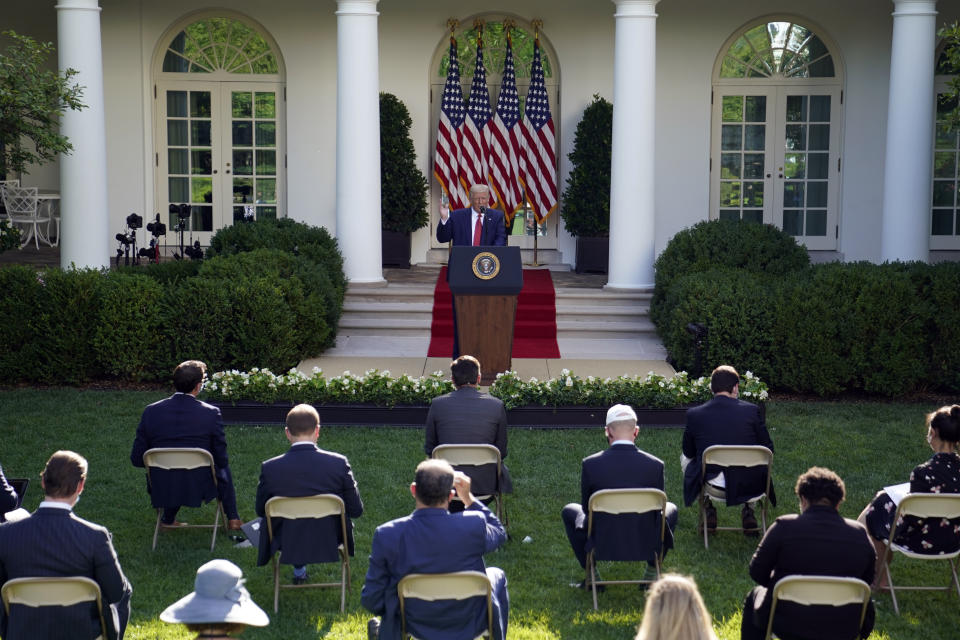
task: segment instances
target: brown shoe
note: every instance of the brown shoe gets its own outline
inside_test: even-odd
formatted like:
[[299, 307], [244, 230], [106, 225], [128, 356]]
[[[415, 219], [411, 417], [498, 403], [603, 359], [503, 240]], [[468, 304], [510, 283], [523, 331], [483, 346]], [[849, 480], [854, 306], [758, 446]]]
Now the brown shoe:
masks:
[[755, 537], [759, 536], [759, 526], [753, 510], [748, 505], [744, 505], [742, 512], [742, 524], [744, 531], [744, 535], [750, 537]]
[[227, 525], [228, 530], [241, 530], [244, 523], [241, 519], [229, 519]]
[[188, 523], [177, 521], [175, 520], [174, 522], [170, 523], [161, 522], [160, 524], [161, 528], [169, 529], [173, 529], [188, 526]]

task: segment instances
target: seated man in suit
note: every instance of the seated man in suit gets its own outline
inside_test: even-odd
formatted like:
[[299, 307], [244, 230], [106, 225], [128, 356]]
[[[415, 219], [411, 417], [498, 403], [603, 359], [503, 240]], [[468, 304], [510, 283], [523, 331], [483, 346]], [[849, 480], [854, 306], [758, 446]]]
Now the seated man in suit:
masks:
[[[400, 640], [401, 629], [397, 585], [405, 575], [416, 573], [442, 573], [462, 571], [485, 571], [493, 586], [494, 627], [491, 633], [493, 640], [503, 640], [506, 636], [509, 603], [505, 573], [497, 568], [484, 566], [483, 555], [505, 544], [507, 535], [497, 517], [473, 497], [469, 477], [454, 470], [443, 460], [425, 460], [418, 465], [414, 483], [409, 487], [417, 505], [412, 514], [381, 525], [375, 530], [367, 574], [361, 595], [362, 605], [381, 619], [371, 619], [368, 628], [369, 637], [384, 640]], [[469, 602], [448, 601], [426, 602], [415, 600], [406, 602], [407, 631], [417, 637], [445, 640], [478, 636], [486, 627], [486, 603], [477, 599]], [[447, 507], [454, 492], [463, 500], [467, 510], [454, 514], [449, 513]]]
[[[41, 476], [45, 498], [30, 517], [0, 526], [0, 584], [12, 579], [27, 577], [85, 577], [94, 580], [100, 587], [107, 638], [122, 638], [129, 618], [131, 587], [120, 567], [110, 533], [106, 528], [77, 517], [72, 510], [84, 489], [88, 466], [86, 459], [71, 451], [57, 451], [48, 460]], [[13, 605], [8, 617], [0, 606], [0, 635], [7, 640], [43, 638], [47, 640], [84, 640], [101, 636], [100, 618], [95, 604], [84, 602], [72, 606], [38, 609]]]
[[[683, 434], [681, 464], [684, 474], [684, 499], [687, 506], [693, 504], [700, 492], [702, 483], [701, 472], [703, 452], [712, 445], [761, 445], [773, 451], [773, 446], [762, 414], [756, 405], [739, 400], [739, 375], [733, 367], [722, 364], [711, 373], [711, 387], [714, 397], [703, 405], [689, 409], [686, 414], [686, 426]], [[721, 474], [719, 469], [707, 468], [708, 480], [717, 487], [725, 489], [727, 505], [743, 504], [742, 523], [747, 535], [759, 535], [758, 523], [748, 499], [764, 492], [766, 485], [766, 470], [759, 468], [729, 468]], [[709, 531], [717, 527], [716, 508], [708, 501], [706, 524]], [[776, 501], [771, 484], [770, 503], [775, 505]]]
[[[144, 467], [143, 454], [151, 448], [203, 448], [211, 453], [216, 469], [218, 496], [222, 503], [231, 530], [240, 530], [243, 523], [238, 514], [236, 497], [227, 453], [226, 440], [219, 409], [196, 399], [206, 378], [206, 364], [192, 359], [176, 366], [173, 376], [176, 393], [170, 397], [149, 405], [142, 414], [130, 455], [131, 463], [137, 467]], [[180, 505], [165, 507], [161, 519], [161, 524], [168, 527], [182, 526], [175, 520]], [[150, 491], [166, 493], [165, 487], [152, 487]], [[162, 496], [154, 495], [154, 500], [163, 501]], [[196, 470], [201, 475], [206, 470]]]
[[[606, 489], [639, 488], [664, 489], [664, 465], [661, 460], [637, 448], [635, 442], [639, 429], [635, 412], [629, 405], [616, 405], [607, 410], [605, 432], [609, 448], [583, 459], [581, 471], [581, 503], [570, 503], [563, 508], [561, 515], [568, 539], [581, 566], [585, 568], [588, 547], [591, 543], [587, 538], [587, 516], [590, 498], [595, 492]], [[659, 548], [659, 518], [654, 514], [648, 514], [612, 517], [607, 514], [595, 514], [594, 528], [609, 527], [604, 535], [606, 556], [609, 560], [619, 556], [626, 559], [635, 557], [635, 549], [649, 550], [648, 562], [653, 566], [654, 558]], [[673, 547], [673, 530], [677, 521], [677, 506], [669, 502], [666, 506], [667, 528], [664, 541], [665, 551]], [[585, 588], [591, 586], [585, 581], [577, 586]]]
[[[320, 420], [317, 411], [309, 404], [300, 404], [291, 409], [286, 418], [285, 434], [291, 445], [286, 453], [263, 462], [256, 497], [256, 514], [264, 518], [266, 502], [274, 496], [298, 497], [333, 493], [343, 499], [347, 518], [359, 518], [363, 512], [363, 506], [349, 462], [345, 456], [321, 449], [316, 445], [320, 431]], [[261, 528], [258, 565], [265, 565], [279, 548], [283, 562], [294, 565], [294, 584], [304, 584], [308, 581], [306, 563], [336, 561], [338, 557], [334, 545], [317, 545], [322, 541], [345, 542], [348, 552], [353, 555], [353, 540], [352, 523], [347, 526], [347, 541], [343, 541], [339, 517], [332, 516], [320, 520], [302, 519], [287, 521], [279, 519], [272, 521], [274, 540], [270, 545], [265, 526]]]
[[[800, 502], [800, 515], [792, 514], [779, 517], [766, 532], [750, 562], [749, 574], [759, 584], [748, 595], [744, 605], [741, 639], [748, 640], [764, 638], [768, 621], [774, 584], [783, 577], [800, 574], [859, 578], [870, 585], [874, 577], [876, 554], [866, 530], [859, 522], [841, 517], [838, 510], [845, 496], [845, 487], [841, 478], [831, 470], [813, 466], [798, 478], [795, 489]], [[780, 602], [777, 607], [773, 629], [777, 636], [786, 640], [846, 640], [856, 636], [861, 605], [804, 607], [791, 602]], [[874, 606], [871, 600], [863, 625], [859, 630], [859, 637], [867, 639], [874, 625]]]
[[[449, 212], [445, 206], [440, 207], [440, 220], [436, 230], [436, 239], [442, 243], [452, 241], [454, 246], [506, 246], [507, 242], [504, 213], [495, 209], [488, 209], [490, 191], [488, 185], [478, 184], [470, 188], [471, 207]], [[453, 359], [460, 356], [455, 304], [452, 304], [454, 321]]]
[[[429, 457], [438, 444], [491, 444], [498, 448], [502, 461], [507, 457], [507, 421], [504, 403], [499, 399], [478, 389], [481, 373], [479, 360], [469, 355], [457, 358], [451, 365], [451, 375], [456, 391], [434, 398], [427, 414], [424, 450]], [[471, 475], [472, 489], [479, 495], [487, 495], [497, 492], [498, 487], [502, 493], [512, 493], [512, 482], [507, 467], [502, 464], [501, 477], [497, 478], [494, 466], [477, 468]], [[454, 502], [454, 510], [458, 509], [460, 503]]]

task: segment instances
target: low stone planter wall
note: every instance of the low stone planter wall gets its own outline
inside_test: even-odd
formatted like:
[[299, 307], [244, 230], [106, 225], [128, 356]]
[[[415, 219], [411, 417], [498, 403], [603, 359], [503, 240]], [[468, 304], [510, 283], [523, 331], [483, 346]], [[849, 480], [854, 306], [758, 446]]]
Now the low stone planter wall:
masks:
[[[316, 405], [323, 425], [366, 426], [381, 426], [423, 428], [429, 406], [403, 406], [385, 407], [370, 405], [335, 405]], [[607, 407], [559, 407], [525, 406], [507, 410], [509, 427], [526, 428], [598, 428], [604, 425]], [[221, 410], [224, 424], [283, 424], [287, 413], [293, 405], [289, 403], [268, 404], [253, 402], [222, 403], [214, 402]], [[668, 427], [680, 427], [684, 424], [686, 407], [669, 409], [636, 408], [640, 426], [645, 428]]]

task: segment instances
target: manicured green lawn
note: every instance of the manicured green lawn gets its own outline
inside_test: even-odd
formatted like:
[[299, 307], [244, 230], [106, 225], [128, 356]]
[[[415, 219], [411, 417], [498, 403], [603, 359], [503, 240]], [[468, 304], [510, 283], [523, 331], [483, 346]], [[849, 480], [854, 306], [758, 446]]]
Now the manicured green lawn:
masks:
[[[167, 605], [191, 591], [196, 567], [214, 557], [225, 557], [242, 566], [254, 599], [272, 616], [269, 628], [246, 631], [245, 638], [364, 638], [368, 616], [358, 602], [373, 531], [381, 523], [409, 512], [414, 506], [407, 488], [415, 465], [422, 457], [422, 432], [413, 429], [323, 428], [320, 445], [349, 456], [367, 511], [356, 523], [357, 556], [352, 561], [353, 586], [345, 614], [338, 613], [339, 595], [334, 589], [282, 592], [279, 616], [272, 613], [272, 574], [269, 567], [256, 568], [253, 549], [237, 549], [222, 535], [211, 555], [207, 531], [163, 533], [157, 551], [149, 550], [155, 515], [148, 503], [142, 471], [129, 464], [129, 450], [142, 407], [164, 395], [156, 392], [113, 392], [58, 390], [0, 391], [0, 460], [8, 476], [37, 476], [50, 453], [59, 448], [72, 449], [87, 457], [91, 465], [87, 488], [76, 508], [77, 514], [111, 528], [122, 566], [134, 586], [132, 619], [126, 638], [187, 638], [184, 628], [159, 623], [156, 616]], [[601, 429], [586, 431], [511, 431], [509, 461], [516, 493], [508, 498], [511, 542], [486, 560], [506, 570], [511, 598], [510, 639], [557, 638], [632, 638], [643, 611], [644, 595], [633, 586], [612, 586], [601, 596], [599, 613], [592, 611], [589, 594], [568, 587], [583, 577], [564, 536], [558, 513], [565, 503], [579, 499], [579, 460], [606, 445]], [[841, 512], [852, 519], [881, 486], [906, 480], [911, 469], [929, 455], [924, 438], [923, 414], [936, 407], [904, 404], [770, 402], [767, 419], [776, 447], [774, 470], [780, 502], [773, 514], [792, 512], [798, 508], [792, 490], [795, 477], [811, 465], [825, 465], [837, 471], [847, 482], [848, 499]], [[757, 541], [732, 532], [715, 535], [707, 552], [697, 534], [695, 509], [681, 507], [675, 550], [665, 559], [666, 570], [695, 575], [722, 639], [739, 638], [741, 601], [752, 585], [746, 568]], [[894, 616], [888, 595], [879, 595], [877, 630], [871, 637], [901, 640], [956, 637], [960, 626], [960, 605], [954, 593], [903, 594], [900, 617]], [[251, 518], [260, 462], [287, 449], [280, 427], [226, 427], [241, 516]], [[681, 429], [642, 431], [637, 444], [667, 462], [667, 496], [682, 503], [679, 457]], [[894, 566], [895, 579], [949, 581], [947, 566], [930, 567], [900, 559]], [[32, 483], [25, 505], [32, 510], [41, 501], [39, 481]], [[202, 514], [185, 510], [181, 516], [191, 522], [213, 515], [209, 505]], [[738, 520], [738, 509], [720, 510], [721, 524]], [[617, 576], [624, 568], [610, 565], [603, 568], [605, 577]]]

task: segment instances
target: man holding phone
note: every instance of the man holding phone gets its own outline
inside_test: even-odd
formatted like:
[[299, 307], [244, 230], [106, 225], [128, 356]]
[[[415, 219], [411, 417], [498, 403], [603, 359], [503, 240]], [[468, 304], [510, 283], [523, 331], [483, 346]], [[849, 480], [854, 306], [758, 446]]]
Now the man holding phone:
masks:
[[[483, 555], [496, 549], [507, 541], [506, 532], [496, 516], [472, 495], [469, 477], [453, 469], [446, 461], [429, 459], [419, 464], [410, 490], [416, 505], [412, 514], [380, 525], [374, 534], [368, 570], [361, 595], [362, 605], [381, 618], [372, 618], [368, 625], [368, 637], [384, 640], [400, 640], [401, 630], [397, 584], [405, 575], [417, 573], [444, 573], [462, 571], [484, 571], [492, 583], [495, 629], [491, 630], [493, 640], [503, 640], [506, 636], [509, 602], [506, 577], [500, 568], [484, 566]], [[414, 599], [406, 602], [406, 628], [413, 636], [442, 639], [465, 636], [464, 629], [470, 629], [470, 637], [476, 637], [487, 628], [485, 599], [474, 598], [466, 602], [444, 601], [428, 602]], [[454, 493], [464, 502], [465, 511], [451, 515], [447, 508]]]

